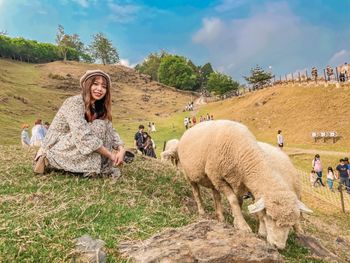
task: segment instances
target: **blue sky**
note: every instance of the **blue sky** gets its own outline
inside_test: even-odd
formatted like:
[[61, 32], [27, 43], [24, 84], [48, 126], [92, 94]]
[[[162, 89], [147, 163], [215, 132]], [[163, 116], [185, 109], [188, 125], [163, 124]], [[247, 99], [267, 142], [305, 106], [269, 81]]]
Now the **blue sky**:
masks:
[[67, 34], [78, 33], [85, 44], [90, 44], [92, 34], [104, 32], [117, 49], [124, 64], [132, 66], [140, 62], [151, 52], [163, 50], [188, 57], [198, 66], [210, 61], [216, 70], [231, 75], [234, 79], [241, 80], [243, 75], [249, 74], [249, 70], [257, 64], [268, 70], [269, 65], [277, 76], [314, 67], [324, 68], [328, 63], [333, 66], [350, 61], [350, 0], [296, 0], [284, 1], [262, 0], [218, 0], [214, 1], [200, 0], [191, 1], [179, 0], [166, 1], [156, 0], [146, 1], [134, 0], [0, 0], [0, 30], [6, 30], [11, 37], [19, 36], [44, 42], [54, 42], [58, 24], [63, 25]]

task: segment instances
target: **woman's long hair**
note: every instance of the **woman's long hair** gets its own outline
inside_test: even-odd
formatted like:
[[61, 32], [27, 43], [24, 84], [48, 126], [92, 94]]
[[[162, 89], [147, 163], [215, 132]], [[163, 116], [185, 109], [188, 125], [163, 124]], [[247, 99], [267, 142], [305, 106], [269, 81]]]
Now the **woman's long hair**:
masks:
[[[83, 90], [82, 94], [85, 106], [85, 118], [88, 122], [92, 122], [95, 119], [103, 119], [103, 120], [107, 119], [112, 122], [111, 105], [111, 96], [109, 83], [104, 76], [94, 76], [89, 78], [85, 81]], [[106, 93], [104, 97], [100, 100], [96, 100], [93, 106], [91, 92], [91, 87], [95, 81], [97, 77], [102, 77], [103, 81], [106, 86]], [[97, 115], [94, 117], [95, 113]]]

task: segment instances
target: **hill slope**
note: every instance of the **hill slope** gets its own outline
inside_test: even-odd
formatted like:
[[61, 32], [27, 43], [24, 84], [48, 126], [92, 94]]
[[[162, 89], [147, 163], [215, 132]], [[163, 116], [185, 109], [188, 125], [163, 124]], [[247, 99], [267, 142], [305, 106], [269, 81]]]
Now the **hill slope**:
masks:
[[[287, 146], [291, 146], [340, 150], [347, 150], [350, 145], [350, 124], [347, 120], [347, 112], [350, 101], [349, 85], [342, 86], [337, 88], [334, 84], [327, 87], [321, 86], [301, 86], [297, 85], [285, 85], [272, 87], [246, 94], [245, 96], [230, 99], [209, 104], [200, 110], [200, 114], [204, 115], [207, 111], [214, 115], [215, 119], [226, 119], [237, 120], [248, 126], [258, 139], [275, 144], [277, 131], [280, 128], [283, 132]], [[321, 140], [316, 143], [314, 143], [311, 137], [311, 131], [331, 131], [336, 130], [342, 138], [334, 144], [330, 140], [325, 143]]]
[[136, 130], [140, 122], [144, 123], [168, 116], [181, 110], [186, 103], [196, 96], [188, 92], [183, 92], [150, 80], [148, 76], [139, 74], [132, 69], [122, 66], [108, 66], [71, 62], [56, 62], [45, 64], [31, 64], [15, 62], [8, 60], [0, 59], [0, 113], [0, 131], [2, 135], [0, 139], [0, 144], [11, 144], [18, 143], [21, 123], [28, 123], [32, 125], [35, 119], [40, 118], [46, 121], [51, 121], [58, 108], [66, 97], [80, 93], [79, 78], [87, 69], [101, 69], [109, 73], [113, 83], [112, 87], [113, 113], [114, 123], [122, 134], [131, 129]]

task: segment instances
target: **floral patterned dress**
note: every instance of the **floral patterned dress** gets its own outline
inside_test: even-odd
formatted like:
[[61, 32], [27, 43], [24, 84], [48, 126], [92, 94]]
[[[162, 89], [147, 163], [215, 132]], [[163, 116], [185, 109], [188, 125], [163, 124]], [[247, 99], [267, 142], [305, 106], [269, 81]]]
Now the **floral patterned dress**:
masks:
[[49, 162], [49, 166], [54, 168], [71, 172], [84, 173], [109, 173], [113, 163], [107, 158], [100, 155], [96, 150], [102, 146], [104, 146], [109, 150], [117, 149], [119, 145], [124, 145], [119, 136], [113, 128], [111, 121], [105, 120], [97, 119], [90, 123], [85, 120], [85, 110], [82, 95], [78, 95], [69, 98], [65, 101], [57, 113], [47, 133], [42, 146], [42, 150]]

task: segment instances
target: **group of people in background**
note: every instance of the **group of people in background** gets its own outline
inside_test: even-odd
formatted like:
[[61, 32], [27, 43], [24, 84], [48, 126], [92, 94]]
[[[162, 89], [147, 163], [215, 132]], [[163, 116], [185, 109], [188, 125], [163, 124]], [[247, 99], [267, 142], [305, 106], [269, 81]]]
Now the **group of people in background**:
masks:
[[[196, 116], [191, 117], [193, 118], [189, 117], [185, 117], [184, 120], [184, 125], [186, 130], [191, 127], [197, 124], [197, 120]], [[208, 113], [207, 112], [206, 116], [202, 116], [202, 114], [199, 119], [199, 122], [214, 120], [214, 117]]]
[[156, 145], [154, 141], [149, 133], [144, 131], [145, 128], [143, 124], [139, 125], [139, 130], [135, 133], [134, 140], [134, 145], [142, 154], [153, 158], [157, 158], [155, 153]]
[[192, 101], [188, 103], [187, 103], [184, 109], [184, 111], [193, 111], [194, 109], [194, 102]]
[[41, 147], [43, 141], [45, 137], [50, 124], [49, 122], [45, 122], [43, 125], [41, 119], [37, 119], [34, 123], [34, 125], [31, 131], [31, 136], [29, 136], [29, 125], [27, 124], [22, 124], [21, 140], [22, 146], [26, 147], [30, 146], [37, 147]]
[[[334, 184], [335, 180], [339, 180], [339, 186], [344, 185], [348, 194], [350, 194], [350, 185], [349, 181], [350, 173], [350, 167], [349, 160], [346, 156], [345, 158], [339, 160], [339, 164], [335, 167], [335, 172], [331, 166], [328, 167], [327, 172], [327, 184], [329, 189], [334, 193]], [[310, 173], [310, 182], [313, 187], [321, 186], [326, 187], [322, 180], [323, 172], [323, 168], [321, 159], [319, 154], [317, 153], [312, 161], [312, 169]]]
[[148, 133], [156, 132], [156, 127], [154, 122], [149, 122], [148, 125]]

